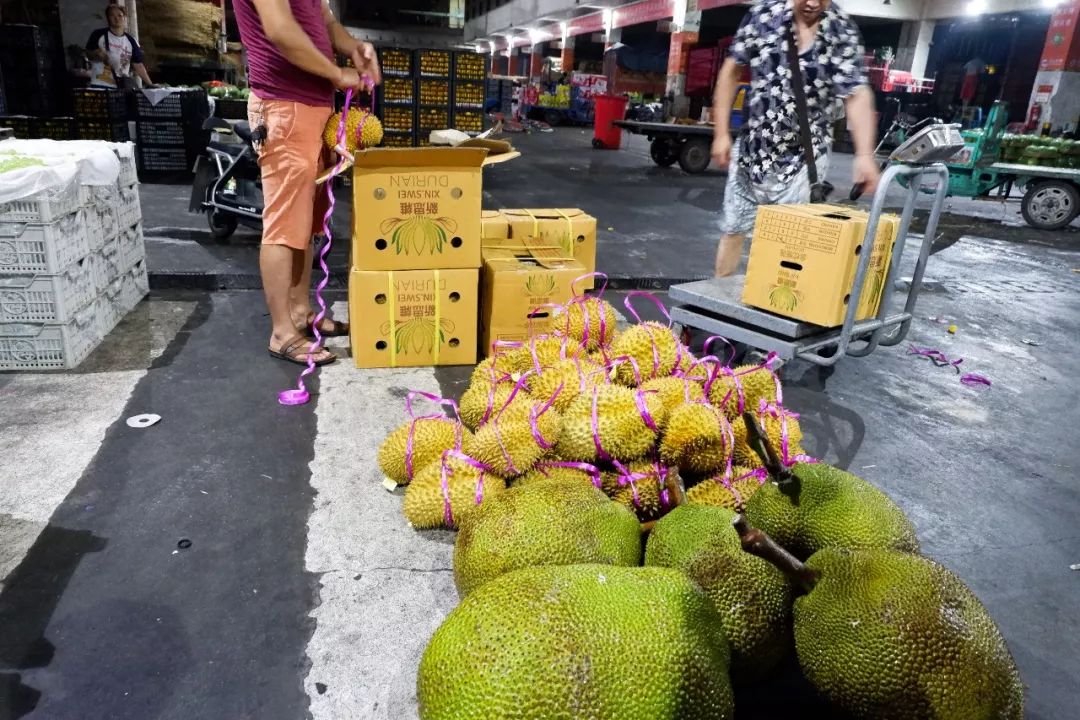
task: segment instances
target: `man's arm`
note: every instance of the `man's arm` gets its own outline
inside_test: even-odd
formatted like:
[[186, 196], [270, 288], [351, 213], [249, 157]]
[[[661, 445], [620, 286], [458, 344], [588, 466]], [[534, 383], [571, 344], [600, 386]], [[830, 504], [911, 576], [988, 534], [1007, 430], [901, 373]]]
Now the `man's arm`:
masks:
[[856, 150], [856, 159], [854, 169], [854, 181], [856, 185], [861, 185], [864, 193], [874, 193], [880, 176], [877, 160], [874, 153], [876, 135], [874, 94], [866, 85], [858, 87], [845, 101], [848, 127]]
[[713, 100], [713, 114], [714, 131], [713, 154], [714, 160], [719, 167], [726, 167], [730, 162], [732, 143], [730, 132], [730, 112], [737, 93], [740, 68], [733, 58], [728, 57], [724, 62], [719, 72]]
[[294, 65], [313, 74], [330, 80], [339, 88], [358, 87], [360, 83], [358, 73], [348, 68], [340, 68], [320, 51], [292, 15], [288, 0], [252, 0], [267, 38], [274, 43], [286, 58]]
[[381, 83], [381, 72], [378, 62], [377, 55], [372, 45], [361, 41], [352, 36], [342, 24], [335, 17], [329, 5], [329, 0], [323, 0], [322, 9], [322, 15], [328, 30], [332, 45], [335, 51], [351, 58], [355, 67], [360, 74], [367, 77], [376, 84]]
[[144, 64], [140, 62], [132, 64], [132, 69], [137, 76], [142, 79], [143, 83], [147, 86], [153, 85], [147, 70]]

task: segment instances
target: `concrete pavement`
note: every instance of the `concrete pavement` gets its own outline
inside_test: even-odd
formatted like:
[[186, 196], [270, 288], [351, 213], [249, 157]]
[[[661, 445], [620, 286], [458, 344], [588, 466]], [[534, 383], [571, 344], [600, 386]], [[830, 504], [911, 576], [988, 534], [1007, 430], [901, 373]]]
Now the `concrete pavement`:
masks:
[[[286, 410], [275, 403], [276, 392], [295, 381], [295, 369], [265, 356], [265, 313], [260, 292], [155, 292], [76, 373], [0, 376], [0, 447], [7, 459], [0, 508], [0, 718], [414, 719], [416, 666], [429, 635], [456, 602], [450, 570], [453, 534], [411, 531], [400, 512], [401, 493], [383, 489], [374, 453], [385, 434], [405, 420], [404, 396], [413, 389], [458, 396], [469, 368], [358, 371], [339, 340], [343, 361], [320, 372], [311, 406]], [[1045, 248], [1040, 237], [1013, 229], [1017, 236], [991, 240], [966, 232], [939, 242], [909, 340], [964, 360], [963, 369], [990, 377], [993, 388], [966, 388], [956, 373], [907, 354], [906, 344], [861, 360], [846, 360], [831, 374], [792, 364], [785, 375], [787, 402], [802, 418], [808, 452], [858, 473], [885, 488], [914, 519], [926, 553], [951, 568], [974, 589], [999, 624], [1029, 686], [1029, 719], [1067, 718], [1080, 701], [1080, 639], [1068, 631], [1080, 609], [1072, 564], [1080, 561], [1077, 423], [1080, 320], [1080, 251], [1066, 232]], [[573, 185], [576, 203], [603, 213], [602, 262], [628, 273], [639, 267], [669, 279], [701, 266], [714, 213], [684, 203], [664, 217], [641, 208], [651, 197], [709, 197], [717, 177], [643, 180], [612, 190], [613, 177], [631, 174], [636, 155], [607, 153], [588, 160], [596, 185]], [[764, 685], [739, 691], [740, 719], [823, 714], [826, 710], [790, 668]], [[547, 194], [561, 160], [537, 152], [533, 189]], [[136, 432], [123, 420], [142, 411], [162, 414], [161, 425]], [[527, 166], [493, 180], [492, 193], [510, 193]], [[346, 315], [342, 293], [333, 293], [337, 314]], [[147, 227], [170, 226], [150, 212]], [[636, 246], [644, 255], [631, 262], [626, 255]]]

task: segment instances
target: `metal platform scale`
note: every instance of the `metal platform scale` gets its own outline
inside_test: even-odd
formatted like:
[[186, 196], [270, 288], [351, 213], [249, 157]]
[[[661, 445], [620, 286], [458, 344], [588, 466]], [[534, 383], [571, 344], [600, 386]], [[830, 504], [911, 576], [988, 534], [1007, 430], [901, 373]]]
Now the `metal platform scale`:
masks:
[[[903, 341], [909, 330], [931, 248], [948, 190], [948, 170], [943, 163], [963, 147], [959, 126], [938, 124], [927, 127], [894, 151], [873, 199], [862, 250], [850, 297], [860, 298], [868, 272], [879, 219], [883, 211], [887, 192], [895, 181], [908, 190], [880, 309], [875, 317], [856, 322], [857, 302], [850, 302], [843, 326], [836, 328], [827, 328], [784, 317], [743, 304], [741, 300], [745, 276], [739, 275], [672, 286], [668, 295], [674, 305], [671, 316], [678, 326], [701, 330], [747, 346], [762, 353], [774, 353], [785, 361], [801, 359], [820, 366], [833, 366], [844, 356], [863, 357], [871, 354], [880, 346], [893, 346]], [[895, 286], [916, 202], [920, 194], [933, 194], [933, 204], [902, 311], [893, 312], [890, 288]]]

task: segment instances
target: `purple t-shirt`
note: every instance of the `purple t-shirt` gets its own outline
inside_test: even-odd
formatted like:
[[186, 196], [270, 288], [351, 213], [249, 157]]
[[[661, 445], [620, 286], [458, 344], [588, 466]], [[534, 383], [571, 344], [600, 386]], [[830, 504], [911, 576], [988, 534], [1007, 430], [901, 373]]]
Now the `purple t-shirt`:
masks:
[[[259, 98], [295, 101], [315, 107], [333, 107], [334, 86], [331, 81], [308, 72], [292, 64], [267, 37], [252, 0], [234, 0], [234, 10], [243, 45], [247, 53], [249, 87]], [[328, 30], [322, 15], [322, 0], [289, 0], [291, 11], [295, 19], [319, 50], [333, 61], [334, 55]]]

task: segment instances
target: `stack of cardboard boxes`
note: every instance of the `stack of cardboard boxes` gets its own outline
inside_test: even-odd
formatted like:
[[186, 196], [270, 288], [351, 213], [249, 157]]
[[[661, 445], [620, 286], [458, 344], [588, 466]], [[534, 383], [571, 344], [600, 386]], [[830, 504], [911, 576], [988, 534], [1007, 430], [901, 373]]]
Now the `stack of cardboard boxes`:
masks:
[[576, 294], [593, 287], [595, 266], [597, 231], [596, 219], [577, 209], [512, 209], [497, 211], [485, 211], [482, 217], [483, 259], [481, 313], [480, 317], [482, 352], [490, 354], [495, 343], [523, 342], [533, 335], [549, 332], [552, 328], [554, 308], [567, 302]]
[[352, 354], [358, 368], [472, 364], [476, 362], [482, 183], [482, 169], [488, 152], [482, 149], [449, 148], [445, 149], [374, 149], [357, 154], [353, 182], [352, 267], [349, 286]]
[[551, 328], [553, 306], [564, 304], [577, 292], [591, 287], [596, 254], [596, 220], [577, 209], [482, 211], [482, 168], [509, 156], [490, 156], [485, 148], [375, 149], [357, 153], [353, 179], [352, 267], [348, 286], [352, 352], [357, 368], [475, 364], [478, 352], [488, 354], [496, 340], [519, 342]]

